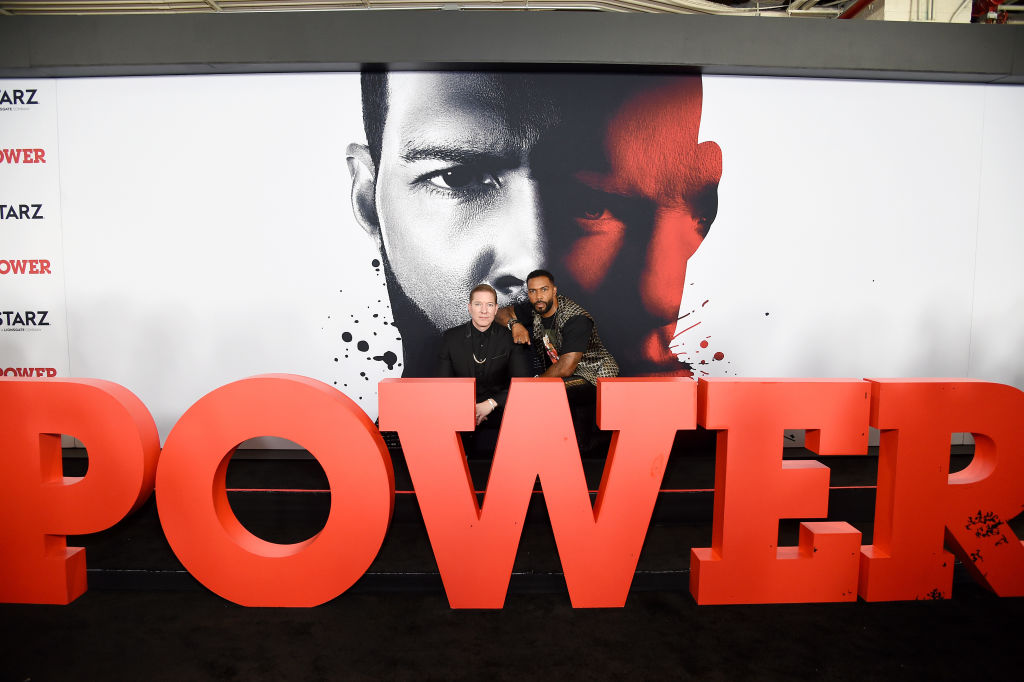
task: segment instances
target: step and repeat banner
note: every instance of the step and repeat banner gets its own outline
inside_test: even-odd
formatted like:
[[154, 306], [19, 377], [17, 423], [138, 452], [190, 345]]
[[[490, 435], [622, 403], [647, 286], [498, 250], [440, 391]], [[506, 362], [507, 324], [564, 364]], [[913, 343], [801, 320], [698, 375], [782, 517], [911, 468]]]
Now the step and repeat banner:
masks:
[[0, 81], [0, 366], [5, 376], [93, 376], [125, 385], [150, 408], [163, 436], [191, 404], [215, 387], [258, 373], [283, 372], [314, 377], [340, 389], [376, 419], [378, 380], [400, 376], [430, 376], [441, 331], [467, 320], [467, 291], [478, 282], [491, 282], [505, 304], [523, 296], [523, 278], [537, 266], [553, 270], [560, 291], [591, 311], [603, 339], [627, 375], [827, 377], [972, 377], [1024, 387], [1024, 280], [1017, 263], [1024, 252], [1024, 206], [1009, 188], [1024, 156], [1024, 87], [738, 77], [462, 71], [115, 78]]
[[0, 81], [0, 374], [9, 377], [51, 377], [69, 374], [63, 258], [61, 242], [60, 178], [57, 120], [56, 85], [55, 81]]

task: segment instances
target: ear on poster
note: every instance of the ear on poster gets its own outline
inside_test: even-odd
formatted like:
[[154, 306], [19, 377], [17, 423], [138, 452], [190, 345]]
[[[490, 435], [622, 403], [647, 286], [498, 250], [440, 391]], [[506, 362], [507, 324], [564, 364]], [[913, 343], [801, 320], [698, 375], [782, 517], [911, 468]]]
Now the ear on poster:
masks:
[[376, 241], [379, 247], [381, 242], [380, 225], [376, 205], [376, 170], [368, 146], [352, 142], [346, 149], [346, 160], [351, 178], [351, 191], [350, 196], [354, 217], [362, 229]]

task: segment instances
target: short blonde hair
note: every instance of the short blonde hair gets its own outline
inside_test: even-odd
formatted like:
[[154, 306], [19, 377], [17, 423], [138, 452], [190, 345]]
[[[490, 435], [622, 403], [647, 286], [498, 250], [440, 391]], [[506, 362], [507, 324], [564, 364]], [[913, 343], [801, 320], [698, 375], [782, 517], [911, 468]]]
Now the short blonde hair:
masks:
[[494, 297], [495, 303], [497, 303], [498, 297], [496, 290], [490, 285], [486, 283], [481, 283], [474, 287], [471, 291], [469, 297], [470, 302], [472, 301], [474, 294], [485, 291], [491, 293]]

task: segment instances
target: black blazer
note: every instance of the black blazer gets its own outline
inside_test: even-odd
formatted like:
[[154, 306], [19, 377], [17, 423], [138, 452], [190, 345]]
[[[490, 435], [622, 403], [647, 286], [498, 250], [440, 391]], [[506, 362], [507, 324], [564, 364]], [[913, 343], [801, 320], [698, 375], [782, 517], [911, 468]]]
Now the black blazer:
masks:
[[[530, 361], [523, 346], [514, 343], [511, 333], [504, 327], [492, 323], [487, 362], [484, 366], [484, 376], [476, 382], [476, 397], [477, 403], [492, 397], [497, 403], [499, 408], [504, 408], [511, 377], [524, 377], [533, 376]], [[471, 321], [444, 332], [439, 354], [436, 377], [452, 377], [475, 378], [475, 364], [473, 358]]]

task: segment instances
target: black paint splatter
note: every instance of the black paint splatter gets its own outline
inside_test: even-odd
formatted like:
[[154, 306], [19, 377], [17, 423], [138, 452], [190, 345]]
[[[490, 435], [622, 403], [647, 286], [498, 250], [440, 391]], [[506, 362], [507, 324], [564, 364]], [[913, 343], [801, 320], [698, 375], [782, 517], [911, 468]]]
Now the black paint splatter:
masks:
[[979, 509], [976, 515], [968, 517], [968, 521], [965, 527], [967, 530], [973, 532], [975, 536], [981, 538], [994, 536], [1000, 534], [999, 527], [1004, 524], [994, 512], [983, 512]]
[[386, 351], [383, 355], [379, 356], [374, 356], [373, 359], [377, 361], [381, 361], [387, 364], [389, 370], [392, 370], [397, 362], [397, 358], [396, 354], [390, 351]]
[[343, 341], [347, 342], [351, 342], [353, 337], [351, 333], [349, 332], [343, 332], [342, 337]]
[[369, 345], [366, 341], [362, 340], [358, 342], [357, 347], [359, 351], [364, 352], [368, 351], [369, 349]]
[[380, 266], [380, 261], [377, 259], [373, 259], [371, 262], [371, 266], [376, 268]]

